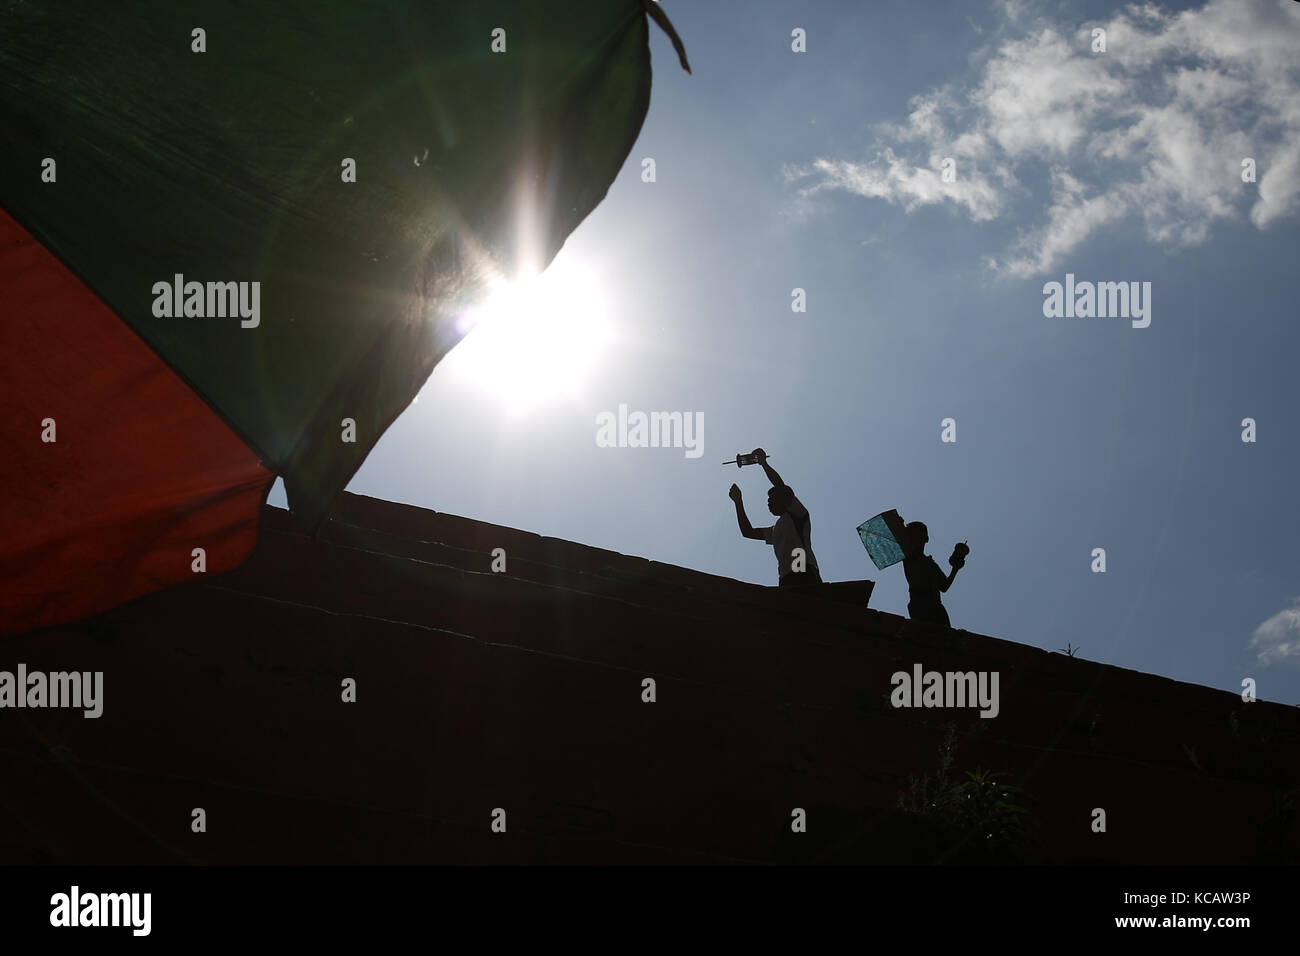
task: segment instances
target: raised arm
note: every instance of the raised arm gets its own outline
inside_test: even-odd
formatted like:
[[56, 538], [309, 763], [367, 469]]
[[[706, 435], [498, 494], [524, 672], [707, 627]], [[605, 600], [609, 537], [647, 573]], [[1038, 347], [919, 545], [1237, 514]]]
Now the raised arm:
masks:
[[729, 489], [729, 494], [735, 505], [738, 524], [741, 534], [746, 538], [758, 540], [765, 540], [762, 532], [754, 529], [747, 516], [744, 509], [741, 490], [734, 482]]
[[785, 484], [779, 475], [768, 463], [765, 451], [761, 448], [757, 448], [752, 452], [756, 456], [758, 462], [763, 468], [773, 487], [781, 487]]
[[951, 570], [945, 579], [941, 579], [940, 586], [941, 592], [946, 592], [953, 582], [957, 573], [964, 565], [969, 549], [966, 544], [963, 542], [958, 544], [949, 560]]

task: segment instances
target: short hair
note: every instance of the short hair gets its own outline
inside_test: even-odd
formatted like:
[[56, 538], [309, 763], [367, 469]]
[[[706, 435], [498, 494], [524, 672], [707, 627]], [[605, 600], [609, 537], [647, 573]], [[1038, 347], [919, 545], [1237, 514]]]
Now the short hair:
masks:
[[917, 521], [906, 523], [905, 529], [912, 537], [913, 540], [918, 541], [923, 537], [928, 539], [928, 528], [923, 522]]

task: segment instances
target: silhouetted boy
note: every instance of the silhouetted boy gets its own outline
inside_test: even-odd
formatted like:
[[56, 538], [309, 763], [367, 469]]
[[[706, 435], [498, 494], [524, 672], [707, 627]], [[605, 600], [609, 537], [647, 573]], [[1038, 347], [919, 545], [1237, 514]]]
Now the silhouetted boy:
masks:
[[924, 621], [950, 628], [950, 621], [939, 595], [949, 589], [969, 550], [964, 544], [958, 544], [949, 560], [952, 570], [946, 576], [932, 556], [923, 553], [928, 540], [928, 529], [921, 521], [909, 522], [904, 528], [908, 533], [908, 554], [903, 561], [904, 572], [909, 585], [910, 599], [908, 606], [909, 617], [913, 620]]
[[[740, 531], [744, 537], [764, 541], [773, 546], [778, 564], [779, 586], [822, 584], [816, 560], [811, 549], [811, 524], [809, 514], [806, 509], [767, 461], [766, 453], [760, 447], [753, 452], [773, 485], [768, 494], [768, 509], [777, 519], [774, 526], [756, 529], [752, 526], [745, 512], [740, 488], [735, 484], [730, 485], [729, 495], [735, 504]], [[805, 570], [793, 570], [799, 564]]]

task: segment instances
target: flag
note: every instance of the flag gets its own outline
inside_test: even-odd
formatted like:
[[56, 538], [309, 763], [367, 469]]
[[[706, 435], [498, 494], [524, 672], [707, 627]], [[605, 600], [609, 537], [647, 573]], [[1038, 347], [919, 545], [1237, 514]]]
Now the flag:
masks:
[[648, 106], [651, 80], [645, 0], [351, 0], [337, 3], [251, 0], [48, 0], [0, 4], [0, 416], [0, 634], [82, 617], [162, 586], [234, 568], [251, 553], [262, 503], [276, 475], [283, 477], [292, 510], [313, 525], [464, 331], [457, 319], [495, 277], [542, 269], [606, 193], [637, 137]]

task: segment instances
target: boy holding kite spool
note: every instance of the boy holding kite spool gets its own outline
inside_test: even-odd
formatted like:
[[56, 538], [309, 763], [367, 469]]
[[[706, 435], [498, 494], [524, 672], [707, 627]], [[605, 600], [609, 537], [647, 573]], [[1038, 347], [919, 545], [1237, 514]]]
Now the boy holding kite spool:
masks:
[[748, 463], [757, 463], [762, 466], [772, 484], [768, 494], [768, 509], [778, 519], [772, 527], [754, 529], [745, 513], [741, 490], [734, 482], [729, 489], [729, 496], [735, 504], [739, 528], [744, 537], [765, 542], [773, 546], [777, 561], [780, 587], [822, 584], [817, 563], [811, 548], [811, 522], [807, 510], [769, 464], [764, 450], [758, 447], [748, 456], [737, 455], [738, 467]]
[[883, 569], [901, 561], [909, 587], [909, 618], [951, 628], [950, 620], [939, 596], [950, 588], [957, 573], [963, 566], [970, 549], [965, 542], [958, 543], [949, 559], [950, 573], [945, 574], [934, 559], [923, 552], [928, 540], [928, 529], [922, 522], [916, 521], [904, 524], [896, 510], [890, 510], [872, 518], [858, 527], [859, 536], [877, 567]]
[[950, 620], [940, 598], [940, 594], [947, 591], [964, 563], [970, 548], [964, 543], [958, 542], [949, 561], [951, 570], [946, 576], [932, 556], [924, 554], [924, 547], [928, 540], [928, 530], [922, 522], [916, 521], [907, 524], [909, 551], [902, 564], [909, 586], [910, 598], [908, 606], [909, 617], [913, 620], [925, 621], [951, 629]]

